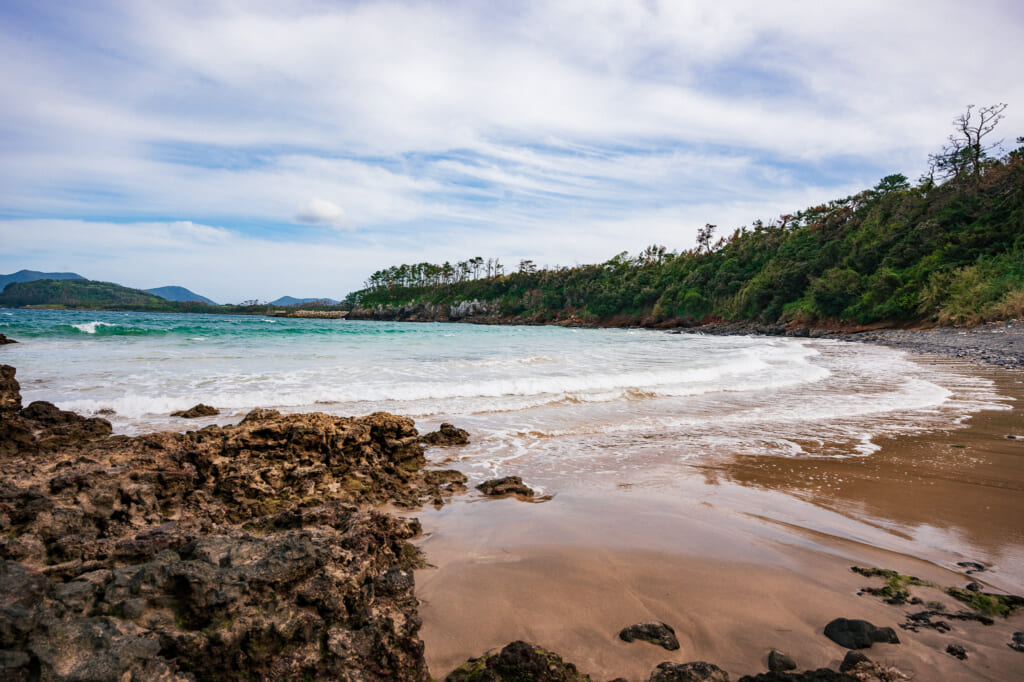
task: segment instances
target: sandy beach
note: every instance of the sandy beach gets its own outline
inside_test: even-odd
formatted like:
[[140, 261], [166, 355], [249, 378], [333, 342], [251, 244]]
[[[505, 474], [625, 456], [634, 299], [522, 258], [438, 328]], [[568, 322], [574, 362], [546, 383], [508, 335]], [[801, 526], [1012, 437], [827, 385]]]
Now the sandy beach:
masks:
[[[793, 656], [801, 669], [836, 668], [847, 651], [822, 635], [823, 626], [835, 617], [860, 618], [897, 629], [901, 644], [877, 644], [864, 653], [877, 662], [893, 665], [916, 680], [1017, 680], [1024, 670], [1024, 655], [1008, 647], [1014, 632], [1024, 629], [1021, 611], [990, 625], [953, 619], [951, 632], [901, 630], [907, 615], [926, 608], [919, 605], [890, 605], [859, 590], [882, 582], [853, 573], [850, 566], [889, 568], [947, 587], [979, 581], [986, 591], [1024, 594], [1024, 438], [1006, 438], [1024, 434], [1024, 377], [1012, 370], [959, 367], [995, 381], [1001, 394], [1014, 398], [1012, 409], [977, 413], [962, 426], [879, 440], [880, 450], [866, 457], [832, 458], [735, 457], [693, 462], [683, 475], [655, 469], [598, 484], [576, 483], [542, 503], [470, 496], [440, 509], [417, 512], [426, 533], [418, 542], [431, 566], [416, 573], [427, 661], [433, 675], [443, 675], [469, 658], [521, 638], [554, 650], [596, 679], [645, 680], [658, 662], [710, 661], [736, 676], [766, 670], [767, 653], [775, 647]], [[661, 620], [674, 627], [682, 648], [670, 652], [644, 642], [625, 643], [616, 636], [621, 628], [645, 620]], [[916, 587], [910, 593], [954, 612], [964, 606], [933, 587]], [[959, 561], [978, 561], [988, 569], [968, 577]], [[961, 661], [945, 652], [953, 643], [963, 645], [968, 659]], [[956, 362], [923, 356], [919, 362]]]

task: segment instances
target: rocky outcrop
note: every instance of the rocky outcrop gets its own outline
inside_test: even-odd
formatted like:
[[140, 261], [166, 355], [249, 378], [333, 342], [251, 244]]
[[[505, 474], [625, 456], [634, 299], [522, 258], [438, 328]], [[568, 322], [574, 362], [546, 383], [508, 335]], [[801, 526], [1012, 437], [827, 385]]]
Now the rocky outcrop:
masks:
[[477, 489], [487, 496], [499, 496], [514, 495], [532, 498], [536, 492], [524, 484], [520, 476], [510, 476], [501, 478], [488, 480], [476, 486]]
[[776, 649], [772, 649], [769, 653], [767, 660], [769, 671], [774, 672], [783, 672], [791, 670], [795, 670], [798, 666], [792, 657]]
[[186, 410], [172, 412], [171, 416], [191, 419], [210, 416], [215, 416], [220, 414], [219, 410], [211, 406], [200, 403]]
[[0, 334], [0, 345], [19, 343], [15, 340], [7, 337], [3, 334]]
[[618, 635], [623, 641], [630, 642], [641, 640], [654, 644], [668, 650], [678, 650], [680, 646], [674, 630], [668, 625], [659, 621], [649, 621], [632, 625], [621, 630]]
[[713, 664], [701, 661], [681, 664], [668, 662], [660, 663], [649, 678], [649, 682], [729, 682], [729, 676], [724, 670]]
[[15, 377], [15, 369], [7, 365], [0, 365], [0, 458], [49, 452], [105, 438], [111, 433], [111, 425], [107, 420], [99, 418], [85, 418], [71, 412], [60, 410], [52, 404], [44, 401], [36, 401], [23, 408], [20, 393], [20, 387]]
[[398, 321], [417, 322], [447, 322], [468, 321], [494, 323], [503, 321], [500, 315], [500, 307], [496, 301], [462, 301], [451, 304], [438, 304], [420, 303], [397, 306], [376, 306], [369, 308], [355, 308], [348, 313], [347, 319], [354, 320]]
[[434, 446], [442, 446], [465, 445], [469, 443], [469, 435], [467, 431], [458, 428], [449, 423], [442, 423], [437, 431], [426, 434], [421, 437], [421, 443]]
[[22, 408], [13, 369], [0, 368], [0, 579], [0, 679], [186, 680], [195, 679], [427, 680], [411, 573], [422, 561], [408, 540], [420, 532], [419, 522], [370, 511], [369, 507], [385, 502], [410, 507], [427, 500], [437, 504], [464, 487], [465, 477], [456, 471], [424, 471], [423, 447], [412, 420], [384, 413], [349, 419], [320, 414], [286, 415], [255, 409], [239, 424], [184, 433], [166, 432], [136, 437], [110, 436], [110, 423], [64, 412], [45, 402]]
[[528, 680], [535, 682], [589, 682], [592, 678], [579, 672], [574, 664], [564, 662], [560, 656], [535, 645], [522, 641], [514, 641], [498, 652], [491, 652], [481, 657], [471, 660], [451, 673], [445, 678], [446, 682], [520, 682]]
[[891, 643], [898, 644], [899, 640], [894, 630], [890, 627], [877, 627], [867, 621], [856, 619], [837, 618], [827, 624], [824, 629], [825, 636], [840, 645], [848, 649], [858, 649], [869, 648], [875, 643]]

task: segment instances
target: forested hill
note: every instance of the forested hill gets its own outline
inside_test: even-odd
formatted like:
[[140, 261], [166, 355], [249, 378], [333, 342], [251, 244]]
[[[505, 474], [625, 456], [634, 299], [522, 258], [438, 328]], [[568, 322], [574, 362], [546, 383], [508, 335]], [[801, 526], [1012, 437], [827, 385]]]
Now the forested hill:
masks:
[[705, 226], [694, 249], [677, 253], [655, 245], [634, 256], [623, 253], [601, 264], [538, 270], [527, 260], [509, 275], [495, 259], [476, 258], [460, 263], [402, 265], [372, 274], [364, 289], [350, 294], [346, 302], [371, 317], [378, 309], [415, 304], [448, 304], [476, 300], [489, 302], [508, 318], [541, 322], [580, 318], [594, 322], [628, 319], [665, 323], [721, 319], [800, 323], [844, 322], [858, 324], [917, 321], [962, 324], [1024, 316], [1024, 146], [996, 158], [987, 158], [980, 139], [967, 137], [963, 144], [951, 136], [951, 146], [932, 157], [932, 175], [912, 186], [903, 175], [889, 175], [873, 188], [848, 197], [735, 229], [716, 241], [716, 226]]
[[41, 280], [10, 283], [0, 294], [0, 307], [32, 307], [58, 309], [124, 310], [154, 312], [220, 312], [221, 308], [198, 302], [183, 302], [171, 301], [146, 291], [124, 287], [113, 283], [81, 279]]

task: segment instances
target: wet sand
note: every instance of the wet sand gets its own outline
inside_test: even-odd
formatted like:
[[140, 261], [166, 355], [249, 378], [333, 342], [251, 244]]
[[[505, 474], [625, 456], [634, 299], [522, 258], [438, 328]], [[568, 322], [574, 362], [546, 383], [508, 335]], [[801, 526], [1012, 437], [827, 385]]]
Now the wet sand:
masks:
[[[1008, 440], [1006, 434], [1024, 435], [1024, 375], [995, 369], [971, 369], [997, 382], [1001, 393], [1016, 398], [1012, 410], [977, 413], [961, 428], [875, 441], [882, 449], [867, 457], [828, 459], [747, 456], [700, 462], [592, 486], [575, 484], [544, 503], [481, 499], [473, 493], [439, 510], [418, 511], [426, 533], [419, 543], [432, 566], [416, 574], [426, 654], [432, 673], [440, 678], [470, 657], [520, 638], [550, 648], [599, 681], [618, 677], [645, 681], [658, 662], [703, 660], [719, 664], [735, 677], [765, 670], [768, 651], [777, 647], [793, 656], [801, 668], [836, 667], [846, 651], [823, 636], [824, 624], [836, 617], [859, 618], [897, 629], [901, 645], [876, 645], [866, 652], [873, 660], [896, 665], [919, 680], [1019, 679], [1024, 673], [1024, 655], [1007, 647], [1013, 632], [1024, 630], [1024, 612], [991, 626], [952, 620], [952, 633], [904, 631], [896, 626], [922, 606], [891, 606], [857, 591], [880, 582], [850, 572], [850, 565], [888, 567], [950, 587], [977, 580], [992, 590], [1024, 595], [1024, 439]], [[674, 626], [682, 648], [672, 653], [642, 641], [628, 644], [616, 638], [621, 627], [654, 618]], [[952, 612], [961, 605], [932, 588], [915, 588], [922, 599], [943, 601]], [[967, 577], [956, 561], [980, 561], [990, 569]], [[944, 652], [950, 642], [964, 645], [969, 659], [961, 662]]]

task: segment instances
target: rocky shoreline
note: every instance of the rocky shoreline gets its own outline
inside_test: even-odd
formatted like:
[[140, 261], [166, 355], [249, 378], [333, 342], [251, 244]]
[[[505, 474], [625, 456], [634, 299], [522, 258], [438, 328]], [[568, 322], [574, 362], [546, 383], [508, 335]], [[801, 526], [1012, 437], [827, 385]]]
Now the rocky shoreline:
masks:
[[[130, 437], [113, 435], [106, 419], [82, 417], [40, 400], [23, 407], [14, 368], [0, 364], [0, 678], [14, 680], [210, 680], [214, 679], [429, 680], [413, 571], [426, 563], [411, 541], [422, 532], [418, 520], [381, 513], [381, 504], [414, 509], [426, 504], [441, 506], [466, 490], [466, 477], [456, 470], [427, 469], [424, 448], [464, 445], [469, 434], [448, 424], [421, 436], [411, 419], [380, 412], [359, 419], [254, 409], [237, 425]], [[994, 364], [1019, 368], [1024, 329], [1013, 324], [976, 330], [873, 331], [859, 340], [948, 355], [986, 347]], [[593, 679], [551, 651], [520, 640], [470, 660], [445, 678], [456, 682]], [[773, 650], [764, 661], [769, 670], [739, 680], [907, 680], [899, 670], [851, 653], [839, 671], [822, 668], [795, 674], [796, 664], [785, 653]], [[649, 680], [730, 680], [727, 672], [709, 662], [665, 662], [651, 672]], [[822, 633], [847, 648], [847, 630], [870, 634], [857, 648], [879, 641], [898, 641], [889, 628], [837, 618]], [[675, 633], [666, 623], [638, 623], [622, 632], [670, 650]], [[533, 497], [519, 478], [511, 477], [478, 485], [483, 495]], [[767, 333], [758, 329], [722, 325], [698, 331], [724, 334]], [[788, 336], [843, 337], [799, 329], [782, 331]], [[931, 610], [929, 617], [961, 617]]]
[[767, 326], [748, 323], [715, 323], [687, 329], [672, 330], [672, 333], [697, 333], [711, 335], [756, 335], [804, 338], [826, 338], [844, 341], [885, 345], [918, 354], [936, 355], [961, 359], [979, 364], [999, 366], [1008, 369], [1024, 369], [1024, 320], [1010, 320], [1005, 322], [965, 328], [938, 327], [923, 329], [841, 329], [798, 327]]

